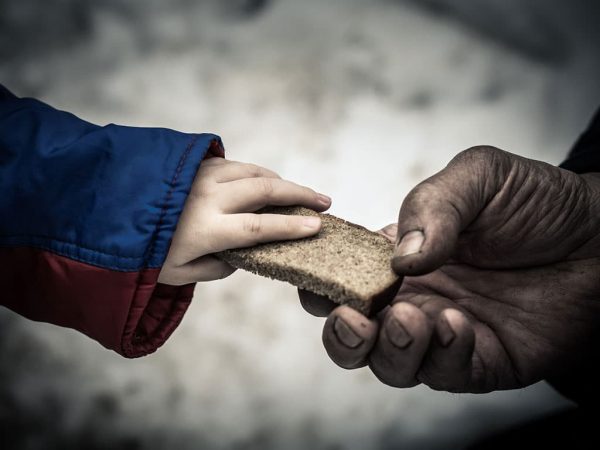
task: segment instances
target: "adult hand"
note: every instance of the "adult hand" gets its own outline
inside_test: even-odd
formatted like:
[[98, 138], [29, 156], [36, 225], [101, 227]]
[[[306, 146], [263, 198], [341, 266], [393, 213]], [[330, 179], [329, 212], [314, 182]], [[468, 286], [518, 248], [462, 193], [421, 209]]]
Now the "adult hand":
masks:
[[[397, 229], [386, 227], [384, 234], [399, 237], [392, 264], [395, 272], [407, 276], [393, 303], [376, 317], [368, 318], [345, 306], [335, 308], [329, 315], [323, 331], [323, 342], [330, 357], [341, 367], [351, 369], [367, 365], [382, 382], [397, 387], [410, 387], [422, 382], [435, 389], [457, 392], [481, 392], [522, 387], [570, 369], [570, 364], [590, 351], [600, 332], [600, 178], [598, 174], [579, 175], [536, 161], [530, 160], [490, 147], [477, 147], [461, 153], [443, 170], [414, 188], [402, 204]], [[302, 304], [310, 312], [321, 315], [331, 310], [331, 303], [310, 293], [300, 292]]]

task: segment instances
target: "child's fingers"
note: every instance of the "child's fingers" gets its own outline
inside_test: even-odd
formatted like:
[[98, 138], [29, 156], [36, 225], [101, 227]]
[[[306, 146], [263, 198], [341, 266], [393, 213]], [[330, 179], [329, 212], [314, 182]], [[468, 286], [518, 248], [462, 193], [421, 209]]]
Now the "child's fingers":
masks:
[[195, 282], [210, 281], [225, 278], [236, 270], [225, 262], [211, 255], [207, 255], [180, 266], [164, 266], [159, 275], [158, 282], [171, 285], [183, 285]]
[[420, 381], [433, 389], [454, 392], [470, 392], [472, 375], [472, 361], [475, 343], [475, 332], [472, 325], [462, 312], [448, 307], [440, 313], [435, 323], [435, 333], [438, 339], [433, 339], [429, 349], [428, 355], [424, 362], [418, 375]]
[[[226, 161], [220, 164], [215, 164], [205, 167], [205, 175], [210, 176], [216, 183], [224, 183], [239, 179], [263, 177], [268, 178], [281, 178], [278, 174], [268, 169], [252, 164], [233, 161]], [[202, 163], [204, 165], [209, 161]]]
[[210, 281], [225, 278], [234, 272], [235, 268], [215, 257], [210, 255], [206, 255], [191, 262], [182, 267], [185, 271], [186, 275], [194, 282]]
[[241, 179], [221, 184], [219, 188], [219, 205], [222, 213], [235, 213], [256, 211], [268, 205], [301, 205], [319, 211], [327, 210], [331, 203], [331, 199], [308, 188], [286, 180], [271, 178], [259, 177], [253, 178]]
[[248, 247], [267, 242], [303, 238], [311, 236], [319, 232], [321, 225], [320, 218], [312, 216], [298, 216], [267, 214], [255, 214], [248, 213], [223, 216], [217, 236], [213, 241], [218, 248], [212, 249], [213, 252], [234, 248]]

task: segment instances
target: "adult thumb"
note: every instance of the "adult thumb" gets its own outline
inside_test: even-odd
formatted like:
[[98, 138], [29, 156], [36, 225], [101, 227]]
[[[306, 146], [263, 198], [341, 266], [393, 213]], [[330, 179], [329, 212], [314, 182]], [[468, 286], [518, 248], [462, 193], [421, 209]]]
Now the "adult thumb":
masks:
[[399, 275], [420, 275], [428, 273], [443, 265], [456, 251], [459, 236], [479, 214], [497, 191], [499, 176], [502, 171], [502, 151], [491, 147], [475, 147], [459, 154], [444, 169], [415, 187], [404, 200], [399, 213], [397, 243], [392, 261], [392, 267]]

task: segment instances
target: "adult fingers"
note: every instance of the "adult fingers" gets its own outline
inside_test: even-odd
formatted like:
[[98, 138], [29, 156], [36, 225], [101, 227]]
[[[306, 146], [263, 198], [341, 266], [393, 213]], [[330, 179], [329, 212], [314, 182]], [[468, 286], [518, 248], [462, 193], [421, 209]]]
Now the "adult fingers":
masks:
[[401, 206], [398, 222], [398, 242], [392, 262], [393, 270], [402, 275], [418, 275], [427, 273], [441, 266], [455, 251], [459, 235], [477, 216], [501, 187], [506, 175], [508, 157], [506, 152], [490, 147], [476, 147], [463, 152], [453, 159], [445, 169], [415, 187], [408, 195]]
[[393, 223], [388, 225], [377, 231], [378, 233], [383, 235], [385, 237], [392, 242], [396, 242], [397, 237], [397, 233], [398, 227], [397, 223]]
[[439, 295], [406, 292], [397, 297], [404, 302], [409, 303], [420, 309], [428, 318], [433, 327], [433, 335], [417, 376], [418, 380], [434, 389], [455, 392], [464, 392], [472, 390], [472, 360], [475, 343], [475, 333], [472, 323], [463, 311], [451, 300]]
[[369, 365], [372, 371], [379, 380], [388, 385], [401, 388], [415, 386], [418, 382], [416, 376], [428, 349], [433, 330], [433, 326], [426, 315], [417, 307], [409, 303], [399, 302], [389, 308], [383, 320], [377, 342], [370, 355]]
[[463, 313], [455, 309], [445, 309], [440, 313], [435, 322], [435, 335], [426, 358], [417, 376], [418, 380], [427, 385], [433, 389], [454, 392], [471, 392], [472, 361], [475, 344], [475, 333], [473, 327]]
[[223, 213], [254, 212], [268, 205], [301, 205], [317, 211], [325, 211], [331, 204], [331, 199], [325, 195], [320, 194], [309, 188], [289, 181], [275, 178], [257, 177], [236, 180], [219, 185], [219, 207]]
[[318, 317], [327, 317], [338, 305], [326, 297], [302, 289], [298, 289], [298, 293], [301, 305], [308, 313]]
[[322, 338], [324, 346], [328, 354], [332, 361], [342, 368], [351, 369], [361, 367], [367, 364], [368, 355], [377, 339], [378, 325], [376, 321], [370, 320], [366, 317], [348, 306], [339, 306], [330, 314], [324, 326]]

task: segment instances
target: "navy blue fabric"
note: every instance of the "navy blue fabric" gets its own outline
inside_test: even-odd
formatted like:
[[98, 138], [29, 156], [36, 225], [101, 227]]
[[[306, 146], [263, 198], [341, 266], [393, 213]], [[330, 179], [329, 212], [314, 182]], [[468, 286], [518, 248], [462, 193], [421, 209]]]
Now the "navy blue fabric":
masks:
[[7, 89], [4, 86], [0, 85], [0, 100], [16, 98], [16, 96]]
[[210, 145], [220, 144], [220, 138], [211, 134], [187, 134], [167, 129], [126, 127], [112, 124], [103, 127], [92, 124], [33, 99], [17, 98], [0, 85], [0, 246], [30, 246], [48, 250], [75, 260], [118, 271], [135, 271], [145, 268], [159, 268], [164, 261], [178, 219], [197, 170]]

